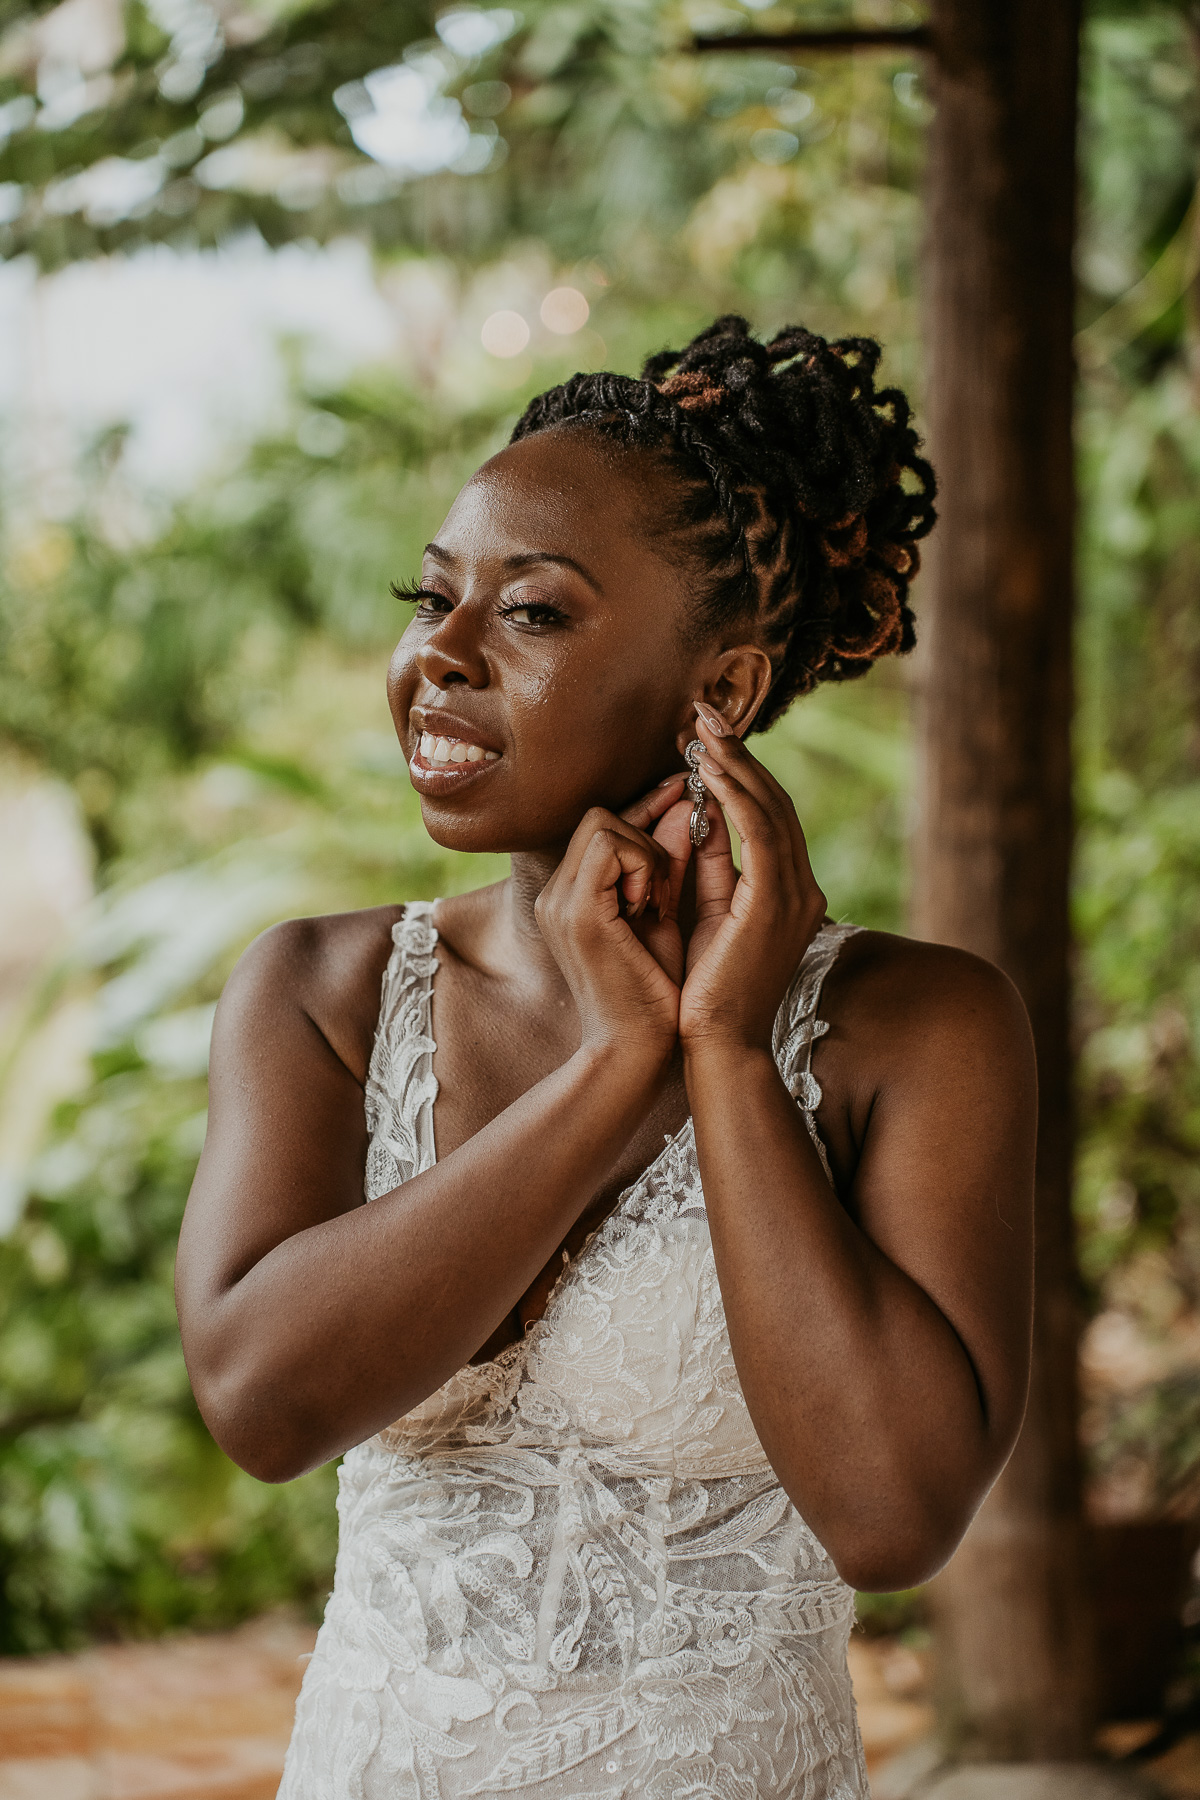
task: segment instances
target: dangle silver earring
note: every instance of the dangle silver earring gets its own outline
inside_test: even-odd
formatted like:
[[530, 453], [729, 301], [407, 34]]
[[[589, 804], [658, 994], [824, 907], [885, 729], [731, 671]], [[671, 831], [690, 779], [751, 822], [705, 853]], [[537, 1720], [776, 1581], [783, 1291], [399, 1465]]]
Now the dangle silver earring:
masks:
[[695, 848], [702, 846], [709, 834], [709, 823], [706, 806], [708, 793], [697, 767], [698, 760], [706, 752], [703, 743], [697, 738], [688, 743], [683, 752], [690, 771], [686, 783], [687, 790], [693, 798], [693, 806], [689, 824], [690, 841]]

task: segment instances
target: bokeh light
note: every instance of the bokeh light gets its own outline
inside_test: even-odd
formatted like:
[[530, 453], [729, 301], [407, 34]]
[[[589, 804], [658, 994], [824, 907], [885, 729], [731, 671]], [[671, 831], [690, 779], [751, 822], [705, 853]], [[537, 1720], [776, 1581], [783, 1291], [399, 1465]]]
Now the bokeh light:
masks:
[[572, 287], [560, 287], [550, 291], [545, 297], [540, 308], [540, 317], [547, 329], [559, 335], [570, 335], [580, 330], [588, 321], [590, 310], [588, 301], [580, 291]]
[[490, 315], [483, 324], [480, 335], [483, 346], [491, 355], [501, 358], [511, 358], [519, 355], [529, 343], [531, 334], [529, 325], [522, 315], [512, 310], [502, 310]]

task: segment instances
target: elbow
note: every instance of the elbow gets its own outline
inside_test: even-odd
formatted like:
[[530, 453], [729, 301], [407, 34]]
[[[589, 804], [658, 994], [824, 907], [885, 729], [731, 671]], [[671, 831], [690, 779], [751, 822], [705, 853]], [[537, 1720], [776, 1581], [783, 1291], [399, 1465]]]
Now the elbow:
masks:
[[295, 1407], [283, 1403], [249, 1372], [230, 1370], [215, 1372], [192, 1371], [192, 1385], [198, 1408], [211, 1437], [230, 1460], [258, 1481], [273, 1485], [286, 1484], [329, 1459], [330, 1452], [315, 1443], [315, 1434], [306, 1428]]
[[889, 1467], [875, 1469], [875, 1482], [857, 1486], [853, 1496], [839, 1495], [822, 1520], [828, 1532], [820, 1538], [839, 1575], [850, 1586], [863, 1593], [899, 1593], [923, 1586], [939, 1574], [956, 1551], [1004, 1460], [990, 1458], [941, 1469], [941, 1479], [935, 1486], [927, 1472], [895, 1459]]
[[844, 1553], [831, 1553], [836, 1569], [843, 1581], [857, 1592], [880, 1594], [905, 1592], [923, 1585], [938, 1573], [953, 1552], [953, 1546], [944, 1551], [900, 1546], [893, 1544], [855, 1546]]
[[214, 1440], [229, 1459], [253, 1478], [266, 1484], [279, 1485], [293, 1481], [328, 1459], [278, 1418], [262, 1419], [251, 1398], [241, 1405], [201, 1406], [200, 1410]]
[[856, 1591], [868, 1593], [897, 1593], [920, 1587], [934, 1578], [951, 1558], [969, 1523], [970, 1513], [960, 1516], [923, 1516], [905, 1523], [894, 1520], [878, 1528], [865, 1528], [836, 1537], [825, 1546], [841, 1578]]
[[329, 1460], [345, 1445], [329, 1443], [328, 1423], [316, 1416], [315, 1396], [307, 1391], [303, 1370], [293, 1367], [273, 1336], [254, 1329], [243, 1308], [228, 1305], [228, 1294], [202, 1306], [180, 1307], [181, 1336], [189, 1380], [201, 1418], [219, 1449], [238, 1467], [263, 1484], [286, 1484]]
[[243, 1432], [232, 1441], [223, 1443], [214, 1431], [213, 1436], [228, 1457], [245, 1472], [261, 1483], [272, 1485], [284, 1485], [307, 1473], [326, 1459], [318, 1455], [306, 1455], [299, 1448], [280, 1441], [277, 1436], [266, 1438]]

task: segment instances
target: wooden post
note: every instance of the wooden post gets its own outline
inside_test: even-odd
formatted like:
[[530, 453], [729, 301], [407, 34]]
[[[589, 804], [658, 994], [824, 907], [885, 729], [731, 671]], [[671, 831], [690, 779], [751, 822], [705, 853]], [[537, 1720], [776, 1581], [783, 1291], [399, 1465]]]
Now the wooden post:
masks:
[[1085, 1560], [1076, 1418], [1077, 1298], [1070, 1205], [1073, 1132], [1069, 1008], [1068, 882], [1072, 835], [1071, 758], [1073, 279], [1078, 0], [933, 0], [931, 75], [936, 114], [932, 129], [926, 264], [931, 453], [942, 482], [941, 521], [931, 549], [920, 684], [922, 778], [912, 918], [917, 935], [966, 947], [1002, 966], [1020, 989], [1033, 1021], [1040, 1077], [1034, 1375], [1027, 1419], [1015, 1454], [933, 1594], [941, 1666], [943, 1722], [951, 1754], [969, 1760], [1045, 1760], [1088, 1756], [1094, 1720], [1093, 1634]]

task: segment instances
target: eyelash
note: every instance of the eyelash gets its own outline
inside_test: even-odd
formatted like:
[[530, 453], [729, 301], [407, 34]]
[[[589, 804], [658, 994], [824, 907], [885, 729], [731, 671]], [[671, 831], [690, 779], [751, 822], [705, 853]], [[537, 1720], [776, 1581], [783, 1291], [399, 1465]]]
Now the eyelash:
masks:
[[393, 597], [399, 601], [416, 604], [422, 601], [442, 599], [446, 597], [422, 587], [416, 582], [410, 579], [400, 582], [392, 581], [389, 585], [389, 590]]
[[[430, 601], [440, 601], [450, 605], [446, 596], [433, 590], [425, 589], [412, 579], [398, 583], [394, 581], [389, 584], [391, 594], [400, 601], [418, 605]], [[565, 617], [558, 609], [544, 603], [524, 602], [513, 604], [500, 610], [500, 616], [507, 618], [520, 611], [546, 616], [539, 623], [562, 623]]]

